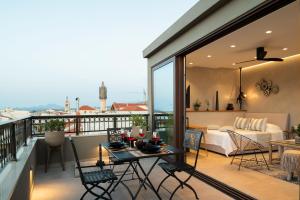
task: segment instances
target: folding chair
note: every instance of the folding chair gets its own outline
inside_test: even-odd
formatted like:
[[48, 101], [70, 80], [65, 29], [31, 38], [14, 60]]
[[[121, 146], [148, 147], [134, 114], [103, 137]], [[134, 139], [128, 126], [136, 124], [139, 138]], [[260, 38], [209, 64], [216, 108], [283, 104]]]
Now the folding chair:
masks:
[[[189, 165], [185, 163], [160, 163], [159, 165], [167, 175], [160, 183], [157, 189], [157, 193], [159, 190], [163, 183], [170, 177], [172, 177], [176, 179], [179, 183], [179, 184], [171, 194], [170, 199], [172, 199], [172, 198], [176, 192], [181, 186], [182, 190], [184, 186], [188, 187], [191, 191], [192, 190], [197, 200], [198, 199], [199, 199], [197, 194], [193, 187], [187, 183], [194, 174], [196, 172], [196, 168], [199, 154], [201, 141], [203, 134], [202, 132], [194, 130], [188, 130], [185, 132], [184, 143], [184, 150], [189, 149], [195, 150], [196, 154], [194, 164], [193, 166]], [[189, 174], [189, 176], [184, 180], [179, 179], [176, 175], [175, 172], [185, 172]]]
[[[117, 181], [117, 176], [114, 174], [112, 170], [108, 169], [101, 169], [99, 166], [81, 166], [80, 163], [75, 145], [71, 137], [69, 139], [72, 147], [75, 159], [79, 173], [82, 184], [86, 189], [86, 192], [81, 196], [80, 200], [83, 200], [84, 196], [89, 193], [96, 197], [96, 199], [103, 199], [107, 200], [112, 199], [112, 198], [109, 192], [108, 192], [116, 179]], [[96, 167], [100, 170], [96, 170], [87, 172], [83, 172], [82, 169], [85, 168], [94, 168]], [[99, 184], [106, 183], [108, 182], [110, 183], [106, 189]], [[99, 189], [103, 191], [101, 194], [97, 194], [93, 189]], [[108, 196], [108, 198], [103, 196], [106, 195]]]

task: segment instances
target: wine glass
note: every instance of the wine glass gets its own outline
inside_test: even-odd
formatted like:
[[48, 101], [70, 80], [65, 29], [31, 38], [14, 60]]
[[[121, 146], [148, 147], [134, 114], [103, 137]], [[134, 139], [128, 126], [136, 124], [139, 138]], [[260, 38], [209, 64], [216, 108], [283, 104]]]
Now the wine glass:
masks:
[[144, 138], [145, 134], [143, 131], [143, 129], [139, 129], [139, 134], [140, 138]]

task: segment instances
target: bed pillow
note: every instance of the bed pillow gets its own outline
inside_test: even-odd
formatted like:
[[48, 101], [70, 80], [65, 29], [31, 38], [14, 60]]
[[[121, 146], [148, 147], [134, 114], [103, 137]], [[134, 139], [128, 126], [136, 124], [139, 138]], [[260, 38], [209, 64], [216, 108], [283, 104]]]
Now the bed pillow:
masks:
[[282, 129], [278, 126], [274, 124], [268, 123], [267, 122], [266, 131], [267, 132], [271, 133], [274, 132], [282, 132]]
[[237, 117], [236, 118], [234, 122], [233, 127], [237, 129], [246, 129], [248, 127], [250, 119], [249, 118]]
[[219, 131], [223, 132], [227, 132], [228, 130], [233, 131], [236, 129], [232, 126], [224, 126], [220, 128]]
[[210, 130], [217, 130], [221, 127], [218, 125], [207, 125], [207, 129]]
[[257, 131], [262, 131], [262, 132], [266, 131], [267, 123], [267, 118], [255, 119], [257, 118], [252, 118], [248, 126], [248, 130]]

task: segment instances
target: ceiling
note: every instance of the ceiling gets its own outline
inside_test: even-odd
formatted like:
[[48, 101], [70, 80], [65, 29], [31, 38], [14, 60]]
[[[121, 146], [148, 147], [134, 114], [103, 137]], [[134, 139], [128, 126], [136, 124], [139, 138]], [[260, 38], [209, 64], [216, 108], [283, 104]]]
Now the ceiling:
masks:
[[[201, 48], [187, 55], [186, 58], [187, 67], [225, 68], [233, 68], [246, 67], [262, 63], [260, 60], [242, 64], [234, 64], [242, 61], [255, 59], [256, 53], [256, 48], [262, 46], [268, 52], [266, 57], [288, 57], [296, 54], [300, 54], [300, 2], [296, 1], [248, 25]], [[270, 35], [265, 32], [269, 30], [273, 31]], [[229, 47], [235, 44], [235, 48]], [[283, 50], [283, 48], [288, 48], [287, 50]]]

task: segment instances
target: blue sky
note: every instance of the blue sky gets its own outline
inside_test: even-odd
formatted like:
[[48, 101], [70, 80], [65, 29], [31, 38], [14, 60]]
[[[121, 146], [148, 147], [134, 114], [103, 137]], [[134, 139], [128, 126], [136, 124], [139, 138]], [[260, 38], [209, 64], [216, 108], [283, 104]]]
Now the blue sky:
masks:
[[99, 106], [98, 95], [98, 88], [103, 80], [108, 88], [108, 102], [131, 102], [143, 100], [143, 89], [147, 87], [146, 82], [147, 78], [146, 61], [142, 56], [142, 50], [164, 31], [197, 2], [196, 0], [153, 0], [149, 1], [133, 0], [111, 0], [107, 1], [95, 0], [82, 1], [70, 0], [56, 0], [42, 1], [38, 0], [18, 1], [10, 0], [4, 1], [0, 0], [0, 103], [0, 107], [19, 107], [39, 105], [53, 103], [62, 105], [66, 96], [73, 100], [78, 96], [81, 100], [81, 104]]

